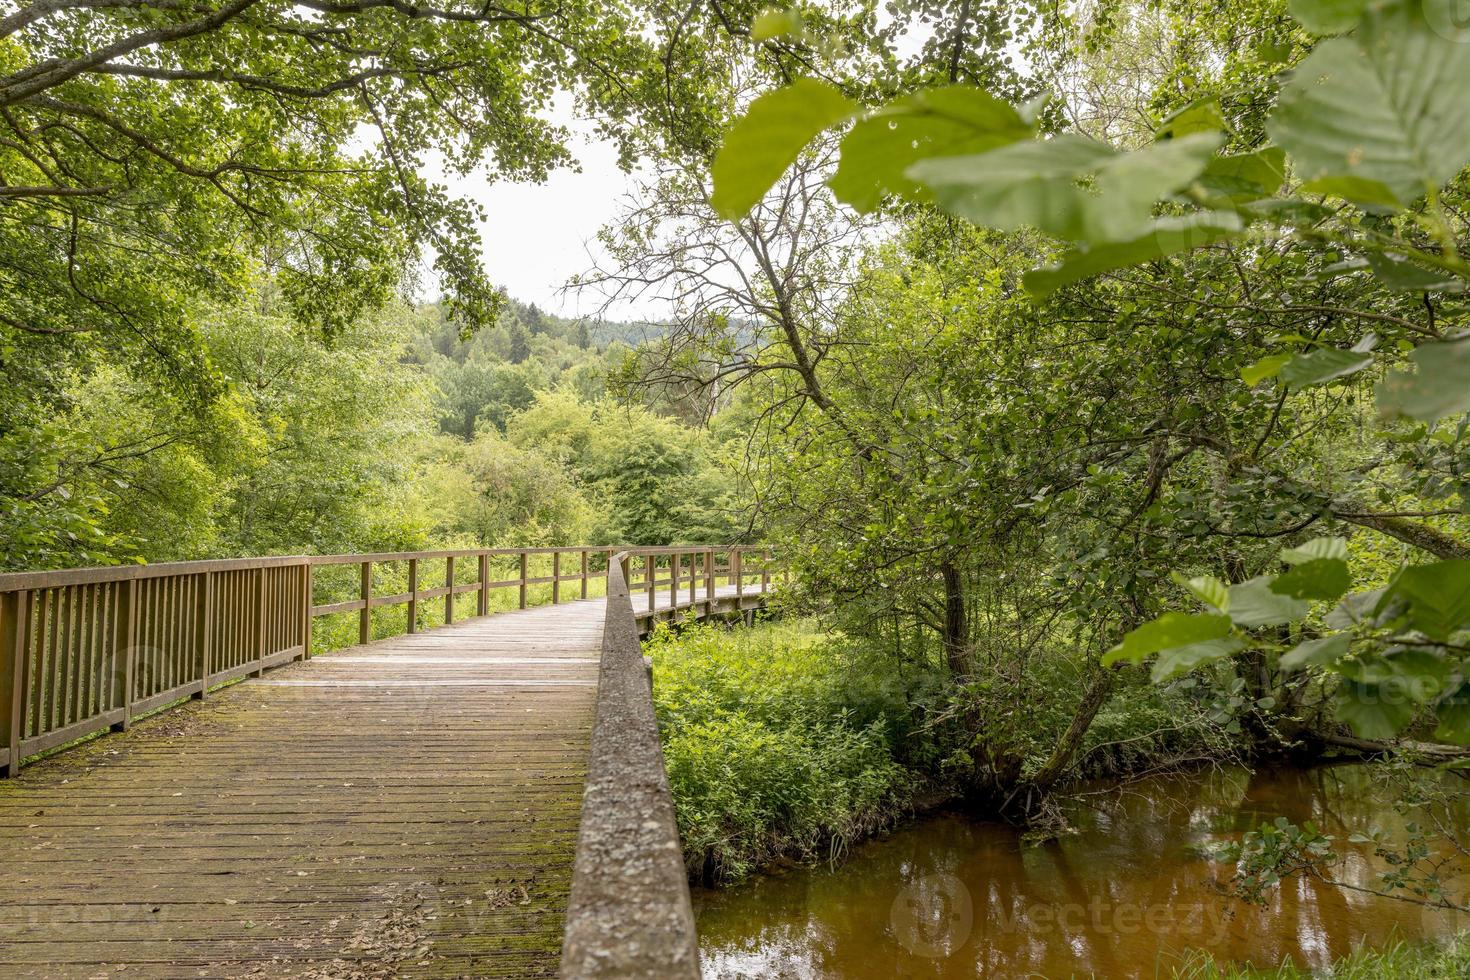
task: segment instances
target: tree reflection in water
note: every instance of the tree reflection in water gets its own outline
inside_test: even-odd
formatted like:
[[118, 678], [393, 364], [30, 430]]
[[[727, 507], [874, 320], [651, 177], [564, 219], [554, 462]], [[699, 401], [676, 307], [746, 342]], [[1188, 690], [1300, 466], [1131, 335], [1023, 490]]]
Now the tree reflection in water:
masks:
[[[1222, 894], [1219, 884], [1230, 870], [1203, 858], [1200, 847], [1242, 834], [1281, 815], [1296, 823], [1309, 820], [1333, 837], [1342, 860], [1331, 869], [1335, 878], [1372, 888], [1383, 865], [1370, 845], [1350, 843], [1347, 836], [1376, 827], [1401, 835], [1405, 822], [1371, 766], [1351, 765], [1299, 770], [1228, 770], [1147, 780], [1094, 796], [1073, 814], [1077, 833], [1027, 847], [1016, 828], [944, 814], [860, 847], [843, 866], [788, 872], [725, 891], [696, 893], [707, 977], [872, 978], [899, 976], [926, 978], [1058, 976], [1149, 977], [1186, 949], [1203, 948], [1219, 958], [1268, 966], [1288, 958], [1318, 968], [1359, 945], [1437, 936], [1470, 926], [1470, 917], [1340, 888], [1314, 878], [1288, 878], [1260, 908]], [[1463, 893], [1464, 880], [1452, 882], [1451, 893]], [[1460, 813], [1461, 826], [1470, 826], [1470, 813]]]

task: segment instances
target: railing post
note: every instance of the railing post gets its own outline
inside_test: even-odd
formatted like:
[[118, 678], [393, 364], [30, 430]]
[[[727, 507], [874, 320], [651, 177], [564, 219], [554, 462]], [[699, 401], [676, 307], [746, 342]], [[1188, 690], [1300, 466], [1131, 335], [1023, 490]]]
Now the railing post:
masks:
[[301, 659], [306, 660], [311, 658], [313, 623], [312, 608], [314, 601], [314, 567], [309, 559], [303, 563], [303, 608], [302, 631], [302, 652]]
[[561, 566], [561, 551], [553, 551], [552, 556], [552, 605], [559, 604], [560, 590]]
[[584, 600], [588, 598], [589, 575], [589, 550], [583, 549], [580, 554], [580, 569], [581, 573], [580, 596]]
[[482, 617], [488, 614], [488, 554], [481, 552], [478, 556], [478, 577], [479, 587], [477, 601], [477, 615]]
[[455, 559], [452, 555], [445, 558], [445, 585], [448, 590], [445, 597], [445, 625], [453, 624], [454, 619], [455, 581]]
[[12, 777], [18, 774], [22, 764], [20, 743], [28, 668], [28, 635], [29, 591], [17, 591], [0, 594], [0, 734], [9, 750], [9, 761], [2, 771], [5, 776]]
[[359, 644], [367, 644], [371, 638], [371, 612], [372, 582], [371, 573], [372, 563], [368, 561], [360, 562], [360, 599], [364, 603], [359, 613]]
[[214, 575], [211, 571], [203, 574], [203, 585], [199, 595], [196, 616], [196, 620], [199, 624], [199, 634], [198, 638], [200, 690], [192, 697], [202, 701], [207, 695], [211, 670], [214, 606], [213, 599]]
[[770, 570], [769, 566], [770, 552], [763, 549], [761, 553], [761, 589], [763, 593], [768, 591], [770, 582]]
[[407, 612], [406, 633], [417, 633], [418, 606], [418, 561], [415, 557], [408, 560], [408, 588], [410, 595]]
[[253, 578], [256, 590], [255, 614], [254, 618], [256, 646], [256, 669], [250, 671], [249, 677], [259, 677], [264, 673], [264, 669], [260, 664], [266, 654], [266, 587], [267, 577], [265, 568], [256, 569]]
[[131, 727], [133, 694], [135, 687], [137, 619], [137, 579], [129, 579], [118, 592], [118, 613], [114, 626], [114, 657], [119, 651], [123, 658], [122, 668], [116, 678], [116, 704], [124, 711], [122, 720], [112, 725], [111, 730], [117, 732], [127, 731]]
[[696, 564], [698, 553], [692, 551], [689, 555], [689, 571], [690, 575], [689, 580], [688, 594], [691, 607], [696, 603], [697, 597], [698, 581], [699, 577]]
[[743, 594], [742, 550], [738, 547], [732, 550], [731, 557], [731, 562], [734, 580], [735, 590], [737, 601]]
[[705, 556], [706, 586], [706, 611], [710, 609], [714, 598], [716, 589], [716, 579], [714, 558], [715, 552], [711, 549], [706, 551]]
[[673, 610], [677, 607], [679, 598], [679, 577], [681, 558], [679, 552], [670, 552], [670, 559], [671, 578], [670, 587], [670, 612], [672, 617]]
[[522, 550], [519, 555], [519, 569], [520, 573], [519, 596], [519, 608], [523, 609], [527, 608], [528, 555], [526, 551]]
[[656, 556], [651, 552], [646, 552], [644, 556], [645, 586], [647, 597], [647, 607], [649, 612], [653, 612], [656, 607]]

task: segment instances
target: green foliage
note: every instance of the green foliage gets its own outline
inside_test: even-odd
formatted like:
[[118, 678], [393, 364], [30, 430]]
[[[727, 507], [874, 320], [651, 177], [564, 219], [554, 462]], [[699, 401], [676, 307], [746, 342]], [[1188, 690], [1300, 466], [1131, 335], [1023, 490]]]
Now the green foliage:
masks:
[[[601, 394], [593, 355], [574, 366], [555, 362], [560, 343], [585, 354], [592, 342], [584, 324], [542, 323], [499, 293], [481, 268], [478, 207], [443, 186], [480, 169], [491, 179], [538, 180], [573, 162], [552, 104], [595, 118], [626, 168], [645, 153], [707, 151], [725, 116], [716, 85], [746, 43], [710, 12], [676, 12], [660, 5], [532, 2], [521, 5], [243, 2], [192, 4], [142, 0], [126, 3], [27, 3], [7, 10], [0, 49], [0, 103], [5, 111], [0, 153], [0, 387], [0, 566], [35, 567], [265, 550], [412, 545], [435, 533], [412, 490], [427, 466], [422, 394], [432, 392], [443, 420], [469, 440], [481, 423], [499, 428], [540, 389], [564, 380], [593, 400]], [[440, 289], [447, 333], [503, 338], [502, 364], [458, 364], [428, 380], [401, 365], [404, 339], [389, 320], [409, 318], [394, 302], [423, 285]], [[228, 358], [228, 346], [251, 332], [278, 379]]]
[[451, 540], [467, 540], [483, 547], [569, 546], [593, 541], [599, 510], [563, 464], [534, 449], [520, 448], [494, 433], [486, 431], [465, 445], [449, 440], [442, 447], [425, 482], [425, 492], [437, 517], [434, 524]]
[[198, 296], [223, 302], [239, 292], [262, 265], [279, 281], [292, 317], [317, 329], [335, 330], [388, 299], [427, 245], [458, 321], [473, 325], [493, 320], [499, 298], [480, 268], [476, 208], [423, 177], [418, 167], [430, 154], [441, 154], [451, 172], [465, 173], [488, 161], [499, 178], [538, 179], [570, 160], [563, 129], [544, 118], [555, 92], [566, 92], [617, 141], [624, 160], [668, 140], [706, 141], [719, 118], [705, 86], [723, 71], [729, 45], [710, 32], [693, 44], [689, 19], [656, 6], [531, 2], [518, 9], [454, 2], [431, 8], [361, 3], [230, 3], [204, 9], [143, 0], [128, 4], [29, 4], [8, 20], [0, 62], [0, 91], [9, 116], [0, 165], [6, 175], [6, 233], [0, 245], [0, 320], [8, 328], [53, 337], [71, 330], [98, 331], [116, 351], [162, 362], [205, 391], [210, 381], [186, 314]]
[[1368, 0], [1292, 0], [1288, 5], [1292, 15], [1314, 34], [1325, 35], [1344, 33], [1354, 28], [1369, 5]]
[[591, 497], [603, 503], [604, 513], [592, 535], [598, 541], [649, 544], [735, 540], [741, 535], [740, 518], [742, 508], [732, 471], [721, 463], [718, 445], [705, 433], [642, 408], [606, 400], [590, 405], [565, 392], [539, 393], [534, 404], [511, 418], [507, 437], [520, 448], [537, 450], [563, 462]]
[[[1104, 274], [1175, 256], [1189, 257], [1179, 298], [1209, 307], [1222, 352], [1247, 366], [1233, 369], [1248, 386], [1277, 379], [1277, 404], [1252, 452], [1226, 459], [1227, 479], [1251, 479], [1261, 468], [1259, 457], [1290, 398], [1329, 387], [1356, 387], [1388, 358], [1376, 333], [1343, 341], [1293, 329], [1277, 335], [1298, 345], [1292, 352], [1261, 350], [1231, 311], [1259, 308], [1255, 290], [1274, 280], [1286, 293], [1363, 269], [1387, 292], [1419, 291], [1432, 319], [1426, 327], [1403, 317], [1377, 317], [1396, 326], [1393, 355], [1411, 354], [1417, 372], [1393, 371], [1377, 388], [1380, 411], [1432, 424], [1470, 408], [1462, 310], [1448, 306], [1445, 326], [1433, 320], [1436, 290], [1446, 298], [1470, 285], [1470, 266], [1462, 259], [1458, 177], [1470, 159], [1470, 132], [1459, 103], [1470, 82], [1470, 46], [1438, 2], [1326, 3], [1301, 1], [1291, 7], [1311, 31], [1343, 35], [1318, 42], [1286, 80], [1251, 78], [1267, 107], [1260, 128], [1273, 145], [1238, 145], [1235, 121], [1212, 92], [1178, 104], [1149, 137], [1121, 147], [1073, 131], [1033, 139], [1024, 129], [1008, 129], [1004, 110], [991, 111], [972, 131], [992, 125], [993, 146], [957, 153], [958, 129], [944, 139], [908, 141], [902, 182], [877, 158], [893, 147], [872, 133], [920, 112], [928, 95], [905, 95], [861, 116], [840, 144], [840, 195], [869, 208], [892, 196], [937, 208], [974, 224], [1005, 232], [1039, 231], [1061, 242], [1061, 264], [1027, 271], [1024, 282], [1037, 300]], [[1434, 702], [1449, 677], [1463, 677], [1470, 621], [1460, 569], [1470, 548], [1435, 529], [1417, 530], [1392, 514], [1365, 523], [1450, 560], [1403, 568], [1377, 600], [1368, 623], [1354, 614], [1348, 651], [1306, 633], [1283, 645], [1281, 634], [1306, 629], [1313, 602], [1335, 602], [1351, 588], [1352, 572], [1344, 554], [1282, 553], [1291, 570], [1246, 576], [1238, 565], [1224, 600], [1208, 585], [1188, 590], [1229, 616], [1170, 614], [1132, 629], [1105, 659], [1109, 663], [1159, 654], [1153, 673], [1159, 682], [1249, 648], [1283, 658], [1284, 669], [1323, 668], [1343, 676], [1334, 694], [1335, 718], [1372, 737], [1392, 738]], [[1271, 249], [1294, 236], [1307, 247], [1278, 273], [1232, 260], [1243, 284], [1239, 299], [1213, 304], [1197, 278], [1211, 265], [1204, 253], [1246, 233]], [[1404, 464], [1432, 471], [1431, 459], [1459, 455], [1466, 426], [1459, 424], [1392, 436], [1422, 447]], [[1378, 309], [1359, 287], [1299, 308], [1373, 319]], [[773, 96], [763, 112], [747, 116], [737, 127], [747, 142], [783, 123]], [[1302, 493], [1299, 476], [1266, 480], [1289, 495]], [[1050, 482], [1023, 507], [1043, 508], [1058, 482]], [[1134, 515], [1146, 522], [1163, 516], [1152, 498]], [[1322, 196], [1354, 205], [1334, 212], [1321, 205]], [[1443, 493], [1444, 483], [1430, 476], [1421, 492]], [[1317, 513], [1350, 514], [1326, 498]], [[1123, 307], [1129, 314], [1145, 302], [1134, 292]], [[1066, 316], [1065, 298], [1046, 312]]]
[[1293, 159], [1299, 179], [1310, 182], [1335, 179], [1337, 194], [1371, 207], [1399, 208], [1436, 192], [1466, 164], [1470, 130], [1458, 95], [1470, 87], [1470, 46], [1431, 27], [1418, 1], [1359, 7], [1368, 11], [1352, 36], [1322, 41], [1298, 67], [1267, 126], [1273, 138]]
[[1300, 390], [1324, 384], [1330, 381], [1353, 374], [1370, 366], [1373, 362], [1372, 355], [1366, 352], [1346, 351], [1335, 348], [1321, 348], [1293, 356], [1280, 370], [1278, 376], [1287, 387], [1293, 390]]
[[692, 875], [715, 881], [737, 880], [782, 855], [804, 860], [838, 855], [851, 843], [894, 820], [908, 808], [917, 779], [897, 760], [911, 717], [904, 699], [907, 684], [879, 670], [864, 647], [839, 636], [825, 636], [800, 621], [788, 621], [728, 632], [716, 626], [687, 626], [676, 632], [661, 630], [646, 648], [653, 658], [655, 703], [686, 861]]
[[1332, 849], [1333, 837], [1322, 834], [1310, 821], [1299, 826], [1279, 816], [1271, 823], [1262, 823], [1257, 830], [1247, 831], [1237, 840], [1225, 842], [1215, 848], [1212, 855], [1215, 860], [1234, 864], [1230, 885], [1236, 896], [1253, 904], [1263, 904], [1284, 878], [1310, 873], [1337, 858]]
[[401, 491], [414, 462], [399, 447], [423, 445], [428, 434], [426, 393], [422, 378], [397, 360], [410, 326], [407, 310], [351, 324], [329, 342], [284, 316], [267, 288], [257, 310], [208, 310], [200, 314], [202, 340], [219, 376], [222, 393], [201, 407], [190, 404], [188, 395], [122, 365], [97, 363], [50, 396], [67, 409], [61, 426], [17, 424], [7, 435], [28, 450], [25, 468], [6, 469], [0, 534], [7, 568], [25, 568], [325, 550], [355, 550], [363, 546], [419, 543], [426, 530], [411, 514]]
[[[328, 339], [292, 318], [272, 283], [262, 283], [254, 309], [205, 308], [198, 315], [202, 341], [220, 392], [200, 406], [141, 366], [109, 363], [100, 354], [48, 395], [66, 414], [52, 423], [13, 411], [0, 444], [0, 540], [5, 568], [34, 568], [277, 553], [413, 550], [431, 545], [567, 545], [645, 536], [653, 542], [734, 540], [735, 489], [708, 434], [638, 409], [631, 429], [610, 403], [598, 408], [603, 351], [578, 345], [576, 325], [511, 302], [500, 323], [463, 341], [438, 307], [396, 307], [352, 321]], [[520, 365], [508, 363], [513, 328], [530, 337], [534, 356]], [[629, 440], [647, 439], [659, 452], [643, 458]], [[618, 485], [622, 479], [638, 482], [638, 493]]]
[[765, 41], [786, 35], [794, 35], [799, 34], [802, 24], [800, 12], [794, 9], [764, 8], [752, 22], [750, 32], [751, 39], [755, 41]]
[[1279, 662], [1282, 669], [1290, 671], [1298, 670], [1310, 665], [1319, 666], [1331, 666], [1348, 653], [1351, 645], [1351, 636], [1344, 634], [1334, 634], [1329, 636], [1304, 641], [1287, 653], [1283, 654]]

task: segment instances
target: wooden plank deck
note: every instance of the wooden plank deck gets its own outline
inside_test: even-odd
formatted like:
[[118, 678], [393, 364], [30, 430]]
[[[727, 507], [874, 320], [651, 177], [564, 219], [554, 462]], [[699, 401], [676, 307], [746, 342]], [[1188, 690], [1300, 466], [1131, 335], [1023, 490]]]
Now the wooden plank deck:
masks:
[[594, 710], [605, 603], [587, 600], [502, 614], [321, 656], [249, 680], [36, 765], [0, 785], [0, 977], [297, 977], [318, 980], [400, 977], [542, 977], [556, 974]]

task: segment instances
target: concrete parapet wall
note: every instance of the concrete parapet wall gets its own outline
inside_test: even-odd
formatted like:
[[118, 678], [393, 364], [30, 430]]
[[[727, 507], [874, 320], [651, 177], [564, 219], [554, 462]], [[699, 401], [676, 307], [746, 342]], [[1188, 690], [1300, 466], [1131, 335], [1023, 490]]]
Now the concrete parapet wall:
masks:
[[693, 911], [654, 712], [649, 676], [639, 643], [639, 630], [620, 563], [614, 560], [610, 568], [596, 712], [561, 964], [561, 976], [570, 980], [585, 978], [698, 978], [700, 973]]

